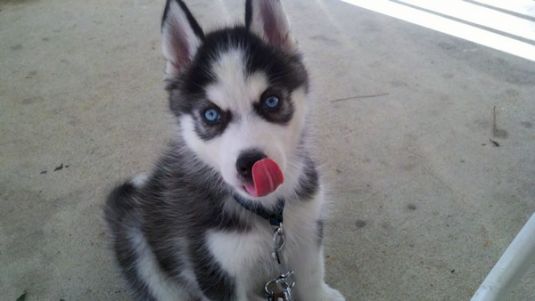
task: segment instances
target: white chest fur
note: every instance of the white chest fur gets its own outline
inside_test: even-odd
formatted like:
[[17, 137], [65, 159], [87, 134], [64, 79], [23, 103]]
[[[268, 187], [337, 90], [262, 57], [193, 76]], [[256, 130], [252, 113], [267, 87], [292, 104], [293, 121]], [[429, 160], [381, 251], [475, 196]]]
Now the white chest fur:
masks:
[[[257, 218], [258, 223], [250, 230], [245, 232], [229, 231], [212, 231], [207, 234], [207, 241], [211, 254], [225, 271], [236, 279], [239, 287], [246, 292], [257, 291], [267, 281], [278, 275], [279, 268], [271, 255], [273, 249], [272, 240], [272, 229], [268, 222]], [[299, 258], [309, 251], [318, 249], [318, 224], [322, 203], [322, 199], [318, 197], [312, 200], [287, 204], [284, 213], [284, 221], [283, 225], [286, 238], [286, 243], [283, 253], [290, 268], [295, 269], [301, 264]]]

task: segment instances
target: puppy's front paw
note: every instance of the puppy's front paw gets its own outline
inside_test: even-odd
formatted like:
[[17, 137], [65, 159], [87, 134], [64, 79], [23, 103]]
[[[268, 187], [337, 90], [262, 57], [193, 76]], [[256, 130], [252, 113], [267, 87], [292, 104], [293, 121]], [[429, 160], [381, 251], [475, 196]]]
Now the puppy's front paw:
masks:
[[324, 290], [323, 288], [324, 294], [324, 300], [327, 301], [343, 301], [347, 300], [345, 298], [339, 291], [332, 288], [325, 284], [324, 285]]

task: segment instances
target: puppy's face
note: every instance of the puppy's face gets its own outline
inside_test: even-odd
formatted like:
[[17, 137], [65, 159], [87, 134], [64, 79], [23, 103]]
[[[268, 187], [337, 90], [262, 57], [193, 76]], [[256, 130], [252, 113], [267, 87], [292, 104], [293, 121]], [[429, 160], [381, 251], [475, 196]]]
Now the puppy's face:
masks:
[[307, 74], [289, 35], [288, 24], [279, 1], [267, 0], [247, 2], [246, 26], [220, 30], [205, 36], [183, 3], [170, 0], [167, 6], [162, 29], [164, 35], [163, 46], [167, 60], [171, 108], [178, 118], [182, 135], [186, 143], [202, 160], [220, 173], [225, 181], [241, 195], [252, 197], [246, 188], [252, 181], [252, 165], [265, 157], [273, 160], [280, 168], [288, 182], [293, 182], [298, 166], [292, 165], [301, 142], [306, 112]]

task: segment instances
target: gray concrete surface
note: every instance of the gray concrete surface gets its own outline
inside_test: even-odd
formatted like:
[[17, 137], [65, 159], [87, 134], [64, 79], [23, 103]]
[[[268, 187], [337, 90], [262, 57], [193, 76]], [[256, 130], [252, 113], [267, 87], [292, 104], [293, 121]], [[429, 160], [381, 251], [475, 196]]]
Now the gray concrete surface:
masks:
[[[327, 230], [327, 279], [351, 300], [468, 300], [491, 267], [535, 208], [535, 64], [333, 0], [313, 1], [286, 1], [296, 33], [311, 70], [315, 95], [314, 124], [315, 155], [321, 163], [333, 202]], [[102, 200], [114, 183], [150, 167], [172, 134], [162, 79], [163, 62], [159, 50], [159, 19], [164, 1], [133, 0], [127, 1], [4, 0], [0, 2], [0, 292], [2, 300], [14, 300], [26, 291], [28, 300], [124, 300], [128, 299], [107, 247], [101, 213]], [[230, 20], [242, 14], [241, 0], [215, 1], [189, 1], [195, 14], [210, 28], [218, 24], [219, 14], [227, 12]], [[535, 300], [534, 268], [506, 300]], [[496, 107], [500, 137], [492, 137], [492, 108]], [[377, 97], [332, 101], [341, 98], [366, 95], [382, 95]], [[495, 147], [489, 137], [501, 144]]]

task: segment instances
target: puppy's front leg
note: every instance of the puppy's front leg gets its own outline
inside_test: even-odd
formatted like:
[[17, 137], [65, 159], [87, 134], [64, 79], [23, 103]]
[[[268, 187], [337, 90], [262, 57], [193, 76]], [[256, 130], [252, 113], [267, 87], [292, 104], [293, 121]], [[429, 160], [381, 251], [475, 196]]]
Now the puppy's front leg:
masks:
[[324, 270], [323, 247], [320, 246], [316, 248], [309, 248], [295, 257], [295, 274], [296, 278], [295, 295], [298, 301], [345, 301], [345, 299], [341, 293], [327, 285], [324, 281]]

